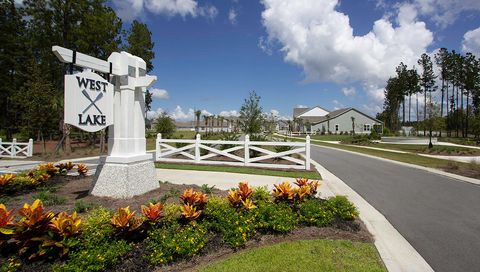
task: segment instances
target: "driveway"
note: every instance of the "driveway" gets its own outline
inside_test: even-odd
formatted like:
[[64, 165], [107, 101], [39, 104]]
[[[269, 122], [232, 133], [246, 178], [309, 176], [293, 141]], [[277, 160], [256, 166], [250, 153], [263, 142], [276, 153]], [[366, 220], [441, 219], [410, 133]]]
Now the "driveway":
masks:
[[385, 216], [391, 223], [425, 259], [435, 271], [478, 271], [480, 264], [480, 186], [464, 182], [432, 173], [426, 171], [349, 153], [320, 147], [312, 145], [311, 157], [345, 182]]

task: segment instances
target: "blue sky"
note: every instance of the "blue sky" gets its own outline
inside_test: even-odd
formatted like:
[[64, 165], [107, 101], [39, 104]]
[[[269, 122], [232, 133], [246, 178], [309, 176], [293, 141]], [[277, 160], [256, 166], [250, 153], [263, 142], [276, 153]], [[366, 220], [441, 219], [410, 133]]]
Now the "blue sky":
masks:
[[193, 109], [200, 109], [212, 114], [237, 114], [243, 101], [251, 90], [255, 90], [261, 97], [261, 103], [265, 112], [272, 112], [280, 117], [292, 116], [292, 109], [298, 105], [311, 106], [318, 105], [331, 110], [343, 107], [355, 107], [372, 115], [381, 110], [383, 88], [386, 81], [401, 60], [412, 67], [423, 52], [433, 53], [438, 48], [445, 47], [459, 51], [472, 51], [480, 56], [480, 0], [413, 0], [409, 1], [351, 0], [340, 1], [334, 0], [235, 0], [202, 1], [188, 0], [114, 0], [110, 3], [126, 24], [136, 19], [146, 23], [152, 32], [155, 48], [154, 70], [150, 73], [159, 77], [154, 86], [155, 95], [150, 116], [164, 110], [177, 119], [191, 120]]

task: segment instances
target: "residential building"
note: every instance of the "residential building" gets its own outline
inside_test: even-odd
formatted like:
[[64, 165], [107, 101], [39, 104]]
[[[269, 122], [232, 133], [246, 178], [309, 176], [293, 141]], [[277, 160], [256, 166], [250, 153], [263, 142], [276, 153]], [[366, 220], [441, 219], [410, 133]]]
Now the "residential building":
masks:
[[383, 122], [364, 113], [354, 108], [346, 108], [333, 111], [324, 116], [319, 118], [316, 122], [312, 123], [311, 127], [307, 128], [307, 133], [313, 133], [318, 134], [323, 132], [326, 133], [340, 134], [341, 133], [350, 133], [354, 131], [357, 134], [370, 134], [375, 126], [380, 126], [379, 132], [381, 133], [383, 126]]

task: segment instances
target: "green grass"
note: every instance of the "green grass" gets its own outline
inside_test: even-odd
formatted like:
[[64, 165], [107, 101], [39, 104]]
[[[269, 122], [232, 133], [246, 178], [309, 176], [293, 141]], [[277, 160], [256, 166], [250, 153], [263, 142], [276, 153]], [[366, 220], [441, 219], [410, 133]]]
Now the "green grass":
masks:
[[287, 171], [266, 169], [249, 167], [227, 166], [196, 165], [190, 164], [177, 164], [155, 163], [157, 168], [165, 169], [188, 170], [206, 171], [238, 173], [258, 175], [288, 177], [294, 178], [301, 177], [312, 179], [320, 180], [321, 178], [320, 174], [315, 171]]
[[33, 199], [40, 199], [43, 203], [45, 206], [60, 205], [64, 203], [65, 203], [66, 199], [65, 197], [57, 195], [54, 190], [43, 190], [39, 192], [39, 193], [32, 196]]
[[283, 271], [366, 271], [386, 271], [386, 270], [373, 244], [367, 243], [354, 242], [343, 240], [310, 240], [306, 241], [300, 241], [286, 242], [270, 246], [253, 249], [238, 253], [224, 260], [210, 264], [196, 270], [203, 272], [228, 271], [270, 272]]
[[428, 145], [406, 144], [393, 144], [377, 143], [373, 143], [368, 146], [380, 148], [390, 149], [403, 151], [415, 153], [429, 154], [436, 155], [434, 154], [445, 155], [471, 155], [473, 156], [480, 155], [480, 149], [475, 149], [462, 147], [450, 146], [435, 145], [429, 150]]
[[319, 140], [324, 141], [341, 141], [343, 140], [352, 138], [352, 136], [347, 134], [345, 135], [333, 134], [331, 135], [311, 135], [311, 139]]

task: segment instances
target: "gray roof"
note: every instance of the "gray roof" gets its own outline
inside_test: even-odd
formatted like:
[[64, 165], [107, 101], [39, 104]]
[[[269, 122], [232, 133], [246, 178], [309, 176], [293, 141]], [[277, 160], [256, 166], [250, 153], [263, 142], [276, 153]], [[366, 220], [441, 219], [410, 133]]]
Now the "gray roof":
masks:
[[309, 108], [294, 108], [293, 113], [293, 117], [295, 118], [304, 113], [308, 111], [309, 110], [311, 109]]
[[325, 122], [325, 121], [334, 119], [339, 116], [343, 114], [352, 110], [353, 110], [367, 117], [380, 123], [384, 123], [383, 122], [364, 113], [354, 108], [350, 108], [352, 107], [349, 108], [339, 109], [331, 112], [325, 116], [317, 118], [318, 119], [314, 121], [316, 122], [309, 121], [313, 124], [316, 124]]

